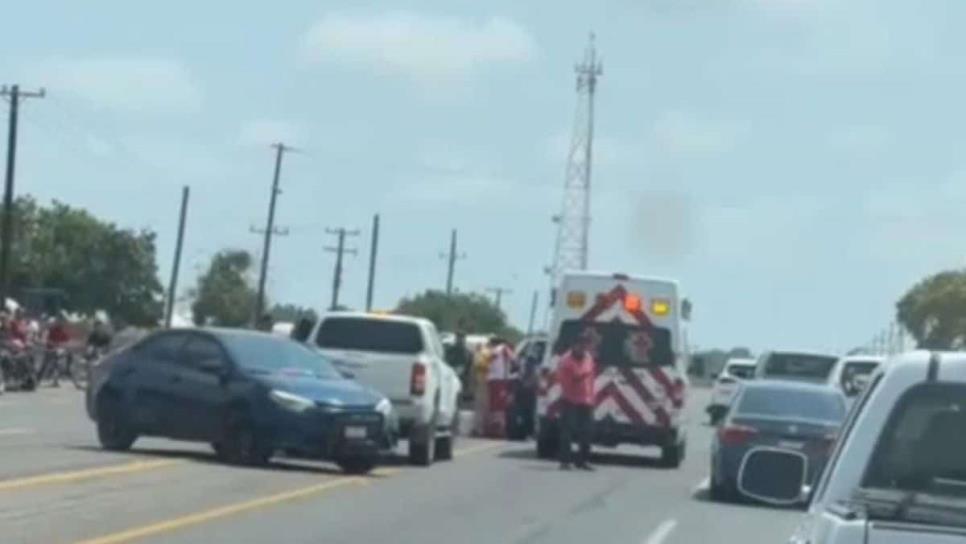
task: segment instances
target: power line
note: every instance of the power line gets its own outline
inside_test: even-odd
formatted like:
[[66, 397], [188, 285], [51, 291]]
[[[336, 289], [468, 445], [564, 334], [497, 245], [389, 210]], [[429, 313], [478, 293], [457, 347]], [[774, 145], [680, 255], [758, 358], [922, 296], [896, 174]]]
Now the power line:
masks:
[[46, 94], [43, 88], [34, 92], [20, 90], [19, 85], [14, 84], [10, 87], [4, 86], [0, 87], [0, 96], [9, 98], [8, 135], [8, 143], [3, 206], [2, 234], [0, 232], [0, 302], [4, 308], [9, 294], [9, 266], [12, 237], [13, 204], [14, 192], [15, 165], [18, 125], [18, 113], [20, 101], [27, 98], [43, 98]]
[[345, 248], [345, 238], [348, 236], [359, 236], [360, 230], [348, 230], [343, 227], [325, 229], [326, 233], [337, 237], [337, 246], [327, 246], [323, 249], [328, 252], [336, 253], [336, 258], [333, 275], [332, 298], [331, 297], [330, 311], [336, 311], [339, 307], [338, 298], [341, 285], [343, 266], [343, 256], [346, 252], [351, 255], [356, 255], [358, 251], [354, 248]]
[[287, 229], [276, 229], [274, 223], [277, 197], [280, 192], [279, 183], [282, 160], [284, 153], [293, 149], [280, 142], [271, 145], [276, 151], [274, 172], [269, 201], [268, 215], [265, 229], [261, 233], [264, 237], [260, 272], [254, 313], [252, 322], [256, 323], [263, 313], [265, 304], [265, 285], [267, 274], [272, 239], [277, 235], [287, 235]]

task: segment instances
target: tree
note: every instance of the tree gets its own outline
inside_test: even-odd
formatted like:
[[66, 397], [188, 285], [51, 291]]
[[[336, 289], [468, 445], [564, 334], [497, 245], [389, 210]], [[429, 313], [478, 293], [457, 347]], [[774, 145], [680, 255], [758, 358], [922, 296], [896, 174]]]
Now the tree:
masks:
[[250, 322], [255, 305], [256, 291], [252, 286], [251, 273], [253, 258], [251, 254], [243, 250], [222, 250], [213, 257], [208, 269], [198, 280], [198, 285], [194, 293], [192, 308], [195, 323], [199, 325], [206, 324], [233, 327], [244, 326]]
[[318, 315], [316, 311], [310, 308], [303, 307], [293, 304], [275, 304], [271, 309], [269, 313], [273, 316], [274, 320], [278, 321], [295, 323], [303, 317], [307, 317], [313, 321], [318, 321]]
[[13, 294], [19, 296], [32, 289], [58, 289], [65, 293], [69, 310], [87, 314], [102, 310], [140, 326], [156, 325], [162, 316], [163, 292], [157, 273], [155, 235], [152, 231], [124, 229], [98, 219], [85, 210], [74, 208], [57, 201], [46, 207], [40, 206], [31, 196], [17, 198], [14, 209], [11, 281]]
[[921, 349], [961, 349], [966, 346], [966, 270], [953, 270], [941, 272], [926, 278], [912, 287], [897, 303], [897, 320], [912, 334]]
[[478, 294], [457, 293], [447, 296], [443, 291], [429, 290], [423, 293], [410, 298], [405, 298], [400, 301], [395, 311], [401, 314], [423, 317], [430, 320], [442, 331], [454, 331], [460, 328], [468, 332], [495, 334], [502, 336], [512, 341], [516, 341], [523, 336], [520, 331], [508, 324], [506, 315], [485, 296]]

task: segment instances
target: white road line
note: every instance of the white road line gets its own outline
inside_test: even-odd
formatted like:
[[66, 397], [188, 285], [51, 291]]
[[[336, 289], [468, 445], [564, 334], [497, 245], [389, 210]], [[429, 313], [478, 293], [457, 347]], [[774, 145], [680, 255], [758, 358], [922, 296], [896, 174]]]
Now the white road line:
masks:
[[10, 436], [30, 434], [34, 434], [36, 431], [32, 429], [26, 428], [21, 428], [14, 427], [10, 428], [0, 428], [0, 436]]
[[654, 532], [652, 532], [644, 542], [644, 544], [663, 544], [667, 538], [674, 530], [678, 522], [674, 519], [668, 519], [661, 523]]
[[698, 493], [702, 491], [708, 490], [710, 487], [710, 477], [706, 477], [693, 488], [693, 493]]

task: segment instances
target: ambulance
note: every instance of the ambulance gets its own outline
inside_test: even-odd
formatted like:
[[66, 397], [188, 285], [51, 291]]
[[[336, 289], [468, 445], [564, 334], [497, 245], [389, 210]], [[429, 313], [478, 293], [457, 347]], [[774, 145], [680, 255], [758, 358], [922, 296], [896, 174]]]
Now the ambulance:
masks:
[[688, 353], [686, 324], [690, 313], [690, 302], [682, 297], [677, 281], [615, 274], [572, 272], [564, 274], [553, 296], [549, 346], [540, 369], [537, 409], [537, 452], [539, 457], [552, 458], [558, 453], [558, 421], [561, 405], [561, 388], [556, 382], [556, 368], [561, 356], [569, 350], [583, 331], [591, 335], [598, 373], [595, 384], [593, 445], [616, 447], [622, 444], [661, 447], [661, 465], [678, 468], [684, 458], [686, 449], [685, 406], [689, 385], [687, 377]]

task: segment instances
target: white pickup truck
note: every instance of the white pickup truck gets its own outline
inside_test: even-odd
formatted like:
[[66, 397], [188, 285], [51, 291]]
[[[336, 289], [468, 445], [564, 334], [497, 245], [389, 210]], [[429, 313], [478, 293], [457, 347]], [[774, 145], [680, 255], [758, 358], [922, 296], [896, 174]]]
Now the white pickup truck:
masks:
[[791, 540], [792, 544], [949, 544], [966, 542], [966, 380], [966, 353], [932, 353], [921, 351], [898, 356], [876, 372], [849, 415], [829, 464], [816, 489], [807, 516]]
[[389, 398], [399, 423], [400, 434], [409, 439], [408, 454], [411, 463], [426, 466], [437, 460], [452, 459], [454, 442], [458, 433], [458, 399], [462, 385], [455, 371], [445, 363], [443, 347], [435, 326], [428, 320], [406, 316], [345, 312], [336, 312], [323, 315], [306, 341], [316, 347], [340, 369], [362, 383], [379, 391]]

